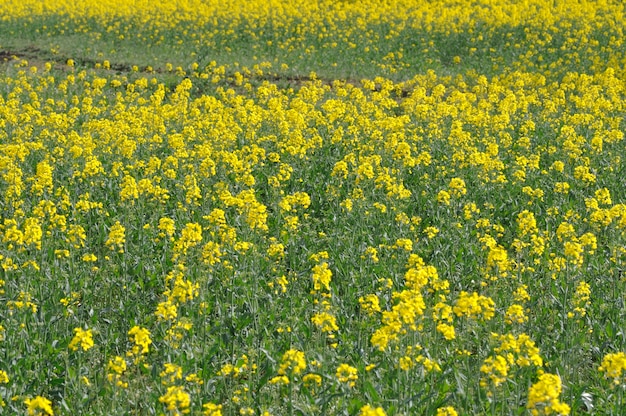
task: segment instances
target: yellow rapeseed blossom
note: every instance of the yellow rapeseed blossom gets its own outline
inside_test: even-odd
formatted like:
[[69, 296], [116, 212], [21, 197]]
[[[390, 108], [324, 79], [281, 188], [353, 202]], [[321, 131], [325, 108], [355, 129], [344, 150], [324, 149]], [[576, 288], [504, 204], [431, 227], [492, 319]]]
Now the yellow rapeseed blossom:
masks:
[[68, 346], [71, 350], [76, 351], [80, 348], [84, 351], [88, 350], [94, 346], [92, 331], [91, 329], [84, 330], [81, 328], [75, 328], [74, 331], [75, 335], [70, 342]]
[[203, 411], [202, 415], [205, 416], [222, 416], [222, 405], [217, 405], [213, 403], [205, 403], [203, 406]]
[[44, 415], [53, 416], [54, 414], [52, 407], [52, 403], [49, 399], [39, 396], [35, 396], [37, 397], [25, 399], [24, 403], [27, 407], [27, 411], [29, 416]]
[[110, 229], [108, 237], [105, 244], [108, 248], [112, 250], [116, 250], [121, 253], [125, 252], [124, 251], [125, 239], [125, 227], [121, 225], [121, 224], [118, 220]]
[[306, 367], [306, 362], [305, 357], [303, 352], [295, 349], [290, 349], [284, 353], [281, 359], [281, 363], [277, 373], [280, 375], [297, 375], [301, 374]]
[[523, 306], [518, 304], [512, 304], [507, 310], [505, 314], [505, 322], [509, 324], [521, 324], [527, 322], [529, 318], [525, 314]]
[[349, 387], [353, 387], [358, 379], [358, 373], [357, 369], [347, 364], [341, 364], [336, 371], [336, 376], [339, 382], [346, 383]]
[[332, 271], [330, 270], [327, 262], [323, 262], [313, 267], [312, 271], [313, 289], [316, 292], [323, 290], [330, 291], [330, 284], [332, 277]]
[[604, 356], [601, 366], [599, 367], [599, 371], [604, 373], [604, 376], [612, 381], [614, 385], [623, 384], [626, 380], [626, 354], [623, 352], [619, 352], [615, 353], [610, 353]]
[[365, 405], [360, 409], [359, 416], [385, 416], [387, 415], [383, 408], [379, 407], [375, 408], [369, 405]]
[[458, 416], [458, 414], [455, 409], [451, 406], [447, 406], [439, 408], [437, 410], [436, 416]]
[[177, 381], [182, 379], [183, 372], [181, 367], [175, 364], [169, 363], [164, 363], [164, 369], [159, 375], [161, 378], [161, 383], [165, 386], [172, 385], [176, 383]]
[[474, 292], [470, 294], [464, 291], [462, 291], [459, 296], [453, 309], [454, 312], [458, 317], [465, 316], [475, 319], [479, 318], [482, 314], [482, 318], [489, 321], [495, 314], [495, 303], [491, 298], [480, 295]]
[[130, 352], [128, 353], [136, 356], [142, 354], [147, 354], [149, 351], [149, 347], [152, 343], [152, 340], [150, 338], [150, 332], [146, 329], [138, 326], [134, 326], [128, 331], [128, 335], [133, 345]]
[[539, 376], [539, 380], [529, 388], [527, 407], [533, 416], [554, 414], [557, 415], [569, 415], [571, 410], [569, 406], [559, 400], [562, 388], [560, 376], [546, 373]]
[[126, 388], [128, 387], [128, 383], [122, 379], [124, 374], [127, 369], [127, 364], [124, 358], [116, 355], [113, 359], [110, 359], [107, 365], [107, 379], [110, 383], [114, 383], [117, 387]]
[[311, 318], [311, 322], [315, 324], [322, 332], [326, 332], [330, 333], [335, 332], [339, 330], [339, 328], [336, 322], [336, 317], [328, 312], [320, 312], [315, 314]]
[[179, 386], [169, 386], [167, 390], [163, 395], [159, 397], [159, 402], [163, 403], [168, 411], [172, 412], [176, 412], [176, 414], [185, 414], [189, 413], [190, 409], [189, 409], [191, 400], [189, 394], [185, 391], [183, 387]]
[[381, 311], [379, 300], [378, 296], [374, 294], [370, 294], [359, 298], [359, 303], [361, 307], [368, 315], [372, 315], [376, 313]]

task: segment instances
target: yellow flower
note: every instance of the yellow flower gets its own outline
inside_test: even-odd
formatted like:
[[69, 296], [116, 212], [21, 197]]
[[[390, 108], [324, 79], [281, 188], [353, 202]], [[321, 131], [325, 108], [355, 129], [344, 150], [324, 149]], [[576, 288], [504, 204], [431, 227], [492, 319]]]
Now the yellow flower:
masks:
[[471, 318], [476, 318], [482, 315], [484, 320], [489, 320], [495, 315], [495, 303], [491, 298], [480, 295], [476, 293], [469, 294], [463, 290], [459, 295], [456, 304], [453, 308], [454, 313], [459, 317], [463, 316], [467, 316]]
[[112, 383], [115, 383], [116, 386], [122, 388], [128, 388], [128, 383], [122, 380], [122, 376], [123, 376], [127, 369], [127, 364], [124, 358], [119, 356], [116, 356], [108, 362], [107, 367], [107, 380]]
[[184, 414], [189, 413], [190, 397], [188, 393], [184, 391], [184, 388], [180, 386], [171, 386], [167, 388], [166, 393], [159, 397], [159, 402], [164, 403], [168, 411], [175, 411]]
[[531, 386], [529, 390], [527, 407], [534, 416], [555, 414], [560, 415], [569, 415], [571, 409], [568, 405], [559, 401], [559, 395], [561, 394], [562, 386], [560, 376], [546, 373], [539, 376], [539, 381]]
[[372, 315], [376, 313], [381, 311], [381, 309], [378, 296], [375, 294], [369, 294], [364, 297], [359, 297], [359, 303], [361, 307], [368, 315]]
[[164, 363], [164, 369], [159, 375], [162, 379], [162, 385], [172, 385], [178, 380], [182, 380], [182, 367], [175, 364], [169, 363]]
[[295, 349], [290, 349], [283, 354], [278, 372], [279, 375], [299, 375], [306, 367], [306, 362], [305, 357], [303, 352]]
[[217, 405], [213, 403], [205, 403], [203, 406], [203, 416], [222, 416], [222, 411], [221, 413], [222, 405]]
[[317, 374], [310, 373], [305, 375], [302, 379], [303, 383], [309, 387], [310, 388], [315, 386], [319, 387], [322, 383], [322, 377], [318, 374]]
[[599, 367], [599, 371], [605, 373], [605, 377], [612, 380], [615, 385], [618, 385], [625, 382], [624, 378], [626, 377], [626, 354], [623, 352], [616, 353], [609, 353], [603, 358], [601, 366]]
[[53, 416], [54, 414], [52, 407], [52, 403], [49, 399], [39, 396], [34, 397], [36, 398], [30, 399], [30, 398], [25, 400], [24, 403], [27, 407], [28, 415], [34, 416], [37, 415], [46, 415]]
[[454, 408], [450, 406], [445, 406], [447, 407], [438, 408], [437, 411], [436, 416], [458, 416], [458, 414]]
[[147, 354], [149, 351], [149, 345], [152, 344], [152, 340], [150, 338], [150, 333], [147, 329], [135, 326], [129, 330], [128, 334], [131, 340], [134, 344], [131, 351], [133, 355], [142, 354]]
[[424, 228], [424, 232], [427, 236], [430, 239], [434, 238], [439, 232], [440, 231], [437, 227], [431, 226]]
[[507, 310], [505, 314], [505, 322], [508, 324], [512, 324], [514, 323], [521, 324], [528, 321], [528, 317], [524, 313], [524, 307], [518, 304], [512, 304]]
[[492, 356], [486, 358], [479, 371], [485, 375], [481, 377], [480, 384], [483, 387], [488, 387], [489, 381], [495, 388], [507, 380], [509, 369], [509, 364], [506, 358], [500, 355]]
[[320, 291], [323, 287], [326, 291], [330, 291], [330, 284], [332, 277], [332, 272], [329, 268], [327, 262], [323, 262], [313, 267], [312, 272], [312, 278], [314, 285], [314, 291]]
[[157, 228], [162, 232], [158, 236], [163, 237], [167, 236], [168, 238], [173, 236], [175, 232], [176, 229], [174, 220], [166, 217], [164, 217], [159, 219], [159, 223]]
[[582, 317], [586, 315], [586, 309], [589, 305], [589, 301], [591, 293], [590, 285], [584, 281], [580, 281], [577, 287], [572, 300], [572, 303], [574, 307], [574, 313]]
[[202, 251], [202, 259], [203, 263], [212, 266], [216, 264], [221, 262], [221, 258], [223, 255], [222, 250], [221, 252], [219, 243], [213, 241], [209, 241], [203, 246]]
[[79, 347], [86, 351], [93, 347], [94, 343], [91, 329], [84, 330], [81, 328], [75, 328], [74, 331], [75, 335], [69, 344], [69, 348], [74, 351], [77, 351]]
[[317, 313], [311, 317], [311, 321], [323, 332], [332, 332], [340, 330], [337, 324], [337, 319], [332, 315], [326, 312]]
[[270, 379], [269, 382], [271, 384], [279, 384], [288, 385], [290, 382], [288, 377], [284, 375], [280, 375]]
[[41, 226], [36, 218], [26, 218], [24, 225], [24, 231], [23, 236], [25, 245], [34, 245], [37, 250], [41, 250], [41, 242], [43, 235], [42, 231]]
[[360, 410], [359, 416], [386, 416], [386, 413], [382, 407], [380, 407], [374, 408], [369, 405], [364, 405]]
[[412, 251], [413, 247], [413, 243], [411, 239], [401, 238], [396, 240], [396, 242], [393, 247], [396, 248], [400, 248], [408, 252]]
[[189, 249], [199, 244], [202, 240], [202, 228], [199, 224], [195, 223], [187, 223], [181, 232], [181, 236], [174, 244], [173, 249], [174, 255], [174, 259], [186, 254]]
[[451, 199], [450, 193], [444, 190], [440, 190], [437, 196], [437, 201], [442, 204], [445, 205], [450, 205], [450, 197]]
[[117, 249], [120, 253], [124, 253], [125, 235], [125, 227], [121, 225], [118, 220], [111, 228], [109, 233], [108, 238], [104, 244], [111, 250]]
[[444, 337], [447, 340], [451, 340], [455, 339], [456, 335], [455, 334], [455, 330], [454, 326], [444, 323], [439, 323], [436, 328], [437, 332], [441, 333]]
[[452, 178], [449, 184], [449, 187], [453, 196], [458, 197], [465, 195], [467, 193], [466, 189], [466, 185], [464, 180], [460, 178]]
[[120, 185], [120, 197], [121, 201], [132, 200], [136, 200], [139, 196], [139, 191], [136, 180], [132, 176], [124, 176]]
[[528, 211], [529, 210], [525, 210], [518, 214], [517, 219], [518, 228], [520, 236], [524, 236], [529, 234], [533, 234], [537, 233], [537, 226], [535, 217], [533, 213]]
[[338, 380], [342, 383], [347, 383], [350, 387], [354, 387], [356, 380], [358, 380], [358, 373], [357, 369], [347, 364], [341, 364], [336, 371], [336, 376]]
[[169, 299], [168, 300], [161, 302], [157, 305], [156, 311], [154, 313], [159, 321], [164, 320], [172, 320], [176, 319], [177, 315], [177, 305]]

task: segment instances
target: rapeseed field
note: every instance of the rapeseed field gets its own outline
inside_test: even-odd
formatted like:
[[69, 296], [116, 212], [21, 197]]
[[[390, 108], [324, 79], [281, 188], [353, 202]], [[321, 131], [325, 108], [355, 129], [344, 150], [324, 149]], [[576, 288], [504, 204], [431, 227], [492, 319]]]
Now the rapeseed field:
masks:
[[82, 1], [3, 0], [0, 11], [0, 414], [15, 415], [542, 415], [626, 415], [626, 87], [625, 6], [619, 1], [408, 0], [368, 1], [116, 0]]

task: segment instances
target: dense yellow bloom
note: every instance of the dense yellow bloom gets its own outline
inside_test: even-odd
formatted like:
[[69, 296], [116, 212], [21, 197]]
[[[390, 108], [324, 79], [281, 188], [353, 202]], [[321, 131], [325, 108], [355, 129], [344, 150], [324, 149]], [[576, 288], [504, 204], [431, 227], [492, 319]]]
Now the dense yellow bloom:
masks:
[[112, 250], [116, 250], [121, 253], [125, 252], [124, 251], [125, 239], [125, 227], [121, 225], [118, 220], [110, 229], [108, 237], [105, 243], [108, 248]]
[[134, 344], [131, 350], [133, 355], [143, 354], [147, 354], [149, 351], [149, 347], [152, 342], [150, 338], [150, 332], [146, 329], [138, 326], [134, 326], [129, 330], [128, 334], [131, 341]]
[[300, 206], [305, 209], [309, 207], [311, 202], [310, 198], [308, 194], [304, 192], [297, 192], [293, 194], [285, 196], [279, 203], [279, 206], [282, 211], [289, 212], [295, 212], [295, 207]]
[[158, 229], [161, 231], [160, 237], [172, 237], [174, 234], [176, 229], [175, 225], [175, 221], [170, 218], [164, 217], [159, 219]]
[[347, 383], [350, 387], [354, 387], [355, 384], [358, 379], [358, 373], [357, 369], [347, 364], [341, 364], [336, 371], [336, 376], [338, 380], [342, 383]]
[[484, 375], [481, 378], [480, 384], [482, 387], [486, 387], [490, 384], [497, 387], [498, 386], [507, 380], [510, 366], [506, 358], [500, 355], [491, 356], [486, 359], [480, 369], [480, 372]]
[[283, 375], [279, 375], [272, 378], [268, 381], [271, 384], [277, 384], [288, 385], [290, 382], [289, 378], [287, 376]]
[[280, 375], [299, 375], [306, 367], [306, 362], [305, 357], [303, 352], [295, 349], [290, 349], [284, 353], [281, 359], [281, 363], [277, 373]]
[[368, 315], [372, 315], [376, 313], [381, 311], [379, 300], [378, 296], [374, 294], [370, 294], [359, 298], [359, 303], [361, 307]]
[[513, 295], [514, 295], [514, 300], [517, 302], [523, 303], [529, 300], [530, 300], [530, 296], [527, 291], [528, 287], [527, 285], [520, 285], [515, 291]]
[[623, 352], [618, 352], [616, 353], [609, 353], [603, 358], [601, 366], [599, 367], [599, 371], [604, 372], [606, 378], [611, 379], [614, 384], [618, 385], [624, 382], [626, 377], [626, 354]]
[[136, 180], [131, 176], [124, 176], [120, 185], [120, 198], [122, 201], [129, 200], [133, 200], [139, 198], [139, 192]]
[[458, 414], [454, 408], [450, 406], [445, 406], [447, 407], [442, 407], [437, 409], [437, 411], [436, 416], [458, 416]]
[[206, 264], [212, 266], [216, 264], [221, 262], [221, 259], [224, 253], [221, 251], [219, 243], [210, 241], [203, 246], [202, 251], [202, 261]]
[[118, 356], [115, 357], [109, 361], [108, 365], [108, 369], [112, 371], [112, 372], [120, 375], [124, 373], [125, 372], [127, 367], [126, 362], [122, 357]]
[[222, 405], [217, 405], [213, 403], [205, 403], [203, 406], [203, 416], [222, 416]]
[[81, 248], [85, 246], [85, 242], [87, 237], [85, 229], [80, 225], [74, 224], [69, 227], [69, 229], [67, 233], [69, 241], [75, 249]]
[[533, 234], [537, 233], [537, 225], [535, 217], [533, 213], [528, 211], [529, 210], [525, 210], [518, 214], [517, 219], [518, 228], [520, 236], [524, 236], [529, 234]]
[[189, 413], [190, 399], [189, 393], [185, 392], [184, 387], [178, 386], [170, 386], [165, 393], [159, 398], [159, 402], [163, 403], [168, 411], [180, 413], [185, 414]]
[[85, 352], [94, 346], [93, 336], [91, 329], [84, 330], [81, 328], [75, 328], [74, 331], [75, 335], [68, 345], [68, 347], [74, 351], [78, 350], [80, 346]]
[[465, 181], [463, 179], [456, 177], [458, 178], [453, 178], [448, 185], [451, 191], [452, 192], [450, 192], [453, 196], [458, 197], [465, 195], [467, 193]]
[[521, 367], [526, 367], [532, 365], [539, 367], [543, 366], [543, 360], [540, 355], [539, 350], [532, 339], [528, 335], [523, 333], [518, 335], [510, 334], [499, 335], [492, 332], [492, 339], [496, 340], [500, 342], [500, 346], [494, 349], [495, 352], [506, 356], [510, 364], [515, 364]]
[[[153, 314], [124, 317], [151, 327], [130, 329], [128, 355], [111, 359], [105, 373], [114, 391], [132, 381], [137, 392], [116, 391], [122, 407], [126, 396], [160, 398], [164, 413], [194, 412], [183, 388], [199, 386], [183, 379], [182, 368], [169, 364], [154, 381], [155, 367], [172, 358], [206, 359], [215, 340], [218, 360], [234, 360], [219, 371], [226, 386], [225, 413], [286, 409], [264, 397], [293, 389], [295, 401], [300, 400], [300, 377], [311, 392], [330, 376], [353, 386], [358, 374], [327, 367], [343, 362], [342, 354], [368, 337], [377, 357], [417, 374], [402, 378], [411, 384], [462, 355], [468, 374], [490, 389], [509, 380], [528, 387], [533, 368], [542, 366], [541, 353], [530, 337], [563, 329], [548, 314], [558, 308], [578, 317], [622, 306], [609, 291], [592, 293], [590, 283], [610, 279], [619, 295], [625, 252], [626, 208], [623, 203], [624, 85], [623, 5], [617, 1], [518, 1], [398, 0], [257, 2], [193, 0], [147, 2], [6, 0], [0, 3], [0, 15], [10, 32], [31, 34], [57, 62], [41, 63], [3, 57], [0, 93], [1, 280], [0, 297], [6, 301], [6, 321], [0, 329], [3, 351], [32, 346], [34, 361], [46, 358], [33, 334], [42, 316], [54, 316], [50, 304], [72, 319], [80, 303], [97, 313], [99, 299]], [[259, 348], [236, 341], [228, 353], [221, 347], [222, 332], [236, 329], [243, 341], [260, 327], [268, 336], [261, 345], [270, 362], [279, 347], [304, 349], [285, 352], [270, 383], [289, 386], [251, 393], [253, 366], [240, 356]], [[380, 403], [395, 403], [394, 413], [412, 413], [407, 401], [395, 401], [394, 380], [381, 365], [363, 385], [381, 393]], [[529, 411], [554, 414], [566, 408], [545, 392], [555, 380], [546, 380], [530, 389]], [[39, 300], [48, 293], [35, 285], [49, 278], [67, 279], [65, 291], [80, 290], [81, 297], [66, 296], [61, 305]], [[593, 378], [623, 381], [623, 356], [607, 356]], [[503, 324], [511, 333], [493, 335], [493, 350], [476, 359], [475, 339]], [[88, 350], [94, 344], [91, 330], [76, 329], [68, 348]], [[340, 346], [334, 351], [307, 341], [311, 327]], [[205, 63], [212, 50], [227, 61], [243, 50], [250, 52], [242, 63]], [[130, 365], [151, 351], [157, 343], [152, 372]], [[59, 36], [66, 33], [82, 45], [71, 60]], [[147, 51], [124, 69], [128, 46], [141, 45]], [[570, 321], [573, 340], [593, 342], [586, 330]], [[541, 340], [552, 356], [560, 353], [556, 335]], [[356, 350], [354, 367], [362, 368], [374, 357]], [[308, 276], [304, 256], [323, 247], [332, 254], [314, 254]], [[501, 389], [503, 406], [512, 403], [515, 388]], [[203, 414], [221, 415], [221, 405], [206, 403]], [[174, 64], [155, 60], [159, 51], [170, 51]], [[65, 332], [67, 322], [51, 320], [49, 330]], [[100, 360], [84, 363], [92, 381]], [[100, 297], [97, 290], [110, 284], [121, 289]], [[361, 414], [384, 414], [383, 408], [361, 407]], [[549, 297], [549, 285], [563, 289], [563, 297]], [[424, 345], [423, 356], [407, 349], [418, 341]], [[359, 407], [372, 397], [353, 391]], [[357, 81], [363, 67], [377, 78]], [[441, 407], [436, 415], [457, 414], [451, 407]], [[319, 75], [302, 73], [323, 62]], [[325, 363], [319, 366], [305, 360], [305, 354]], [[446, 371], [437, 379], [455, 384]], [[607, 297], [600, 310], [589, 306]], [[112, 260], [100, 251], [121, 253]], [[8, 385], [23, 400], [19, 385]], [[398, 264], [410, 256], [403, 274]], [[434, 263], [427, 266], [417, 252]]]
[[28, 415], [34, 416], [35, 415], [47, 415], [51, 416], [55, 414], [54, 413], [52, 407], [52, 403], [49, 399], [39, 396], [35, 396], [37, 397], [27, 399], [23, 402], [27, 407]]
[[156, 311], [154, 313], [158, 320], [172, 320], [176, 319], [177, 315], [178, 315], [177, 306], [172, 300], [168, 299], [168, 300], [161, 302], [157, 305]]
[[164, 370], [158, 375], [162, 378], [161, 383], [166, 386], [175, 384], [177, 381], [182, 379], [182, 367], [175, 364], [169, 363], [164, 363]]
[[359, 416], [386, 416], [386, 413], [382, 407], [380, 407], [374, 408], [369, 405], [364, 405], [366, 406], [361, 407], [360, 411]]
[[195, 223], [187, 223], [183, 229], [182, 229], [180, 238], [176, 240], [173, 247], [174, 255], [175, 259], [181, 256], [186, 255], [188, 250], [193, 247], [199, 244], [202, 240], [202, 228], [199, 224]]
[[332, 277], [332, 272], [329, 268], [327, 262], [323, 262], [313, 267], [312, 272], [312, 278], [314, 286], [314, 291], [319, 291], [323, 289], [330, 292], [330, 284]]
[[521, 324], [528, 321], [528, 317], [525, 315], [523, 306], [516, 304], [512, 304], [507, 310], [505, 314], [505, 322], [509, 324], [518, 323], [516, 324]]
[[452, 325], [444, 323], [439, 323], [436, 328], [437, 332], [441, 333], [447, 341], [448, 340], [452, 340], [456, 338], [455, 329]]
[[453, 309], [454, 313], [459, 317], [463, 316], [467, 316], [476, 320], [481, 314], [484, 320], [489, 320], [495, 315], [495, 303], [491, 298], [480, 295], [474, 292], [475, 293], [470, 294], [464, 291], [462, 291], [459, 296]]
[[36, 218], [28, 218], [25, 220], [24, 227], [23, 240], [25, 245], [34, 245], [38, 251], [41, 249], [43, 233], [41, 226]]
[[555, 414], [558, 415], [568, 415], [571, 409], [567, 404], [563, 403], [558, 399], [561, 393], [562, 387], [560, 376], [546, 373], [541, 375], [536, 383], [531, 386], [529, 390], [527, 407], [534, 416]]
[[315, 324], [322, 332], [334, 332], [340, 330], [336, 322], [336, 317], [329, 313], [325, 312], [321, 312], [313, 315], [310, 321]]
[[449, 193], [445, 190], [441, 190], [437, 195], [437, 201], [442, 204], [445, 205], [450, 205], [450, 197], [451, 199], [450, 193]]

